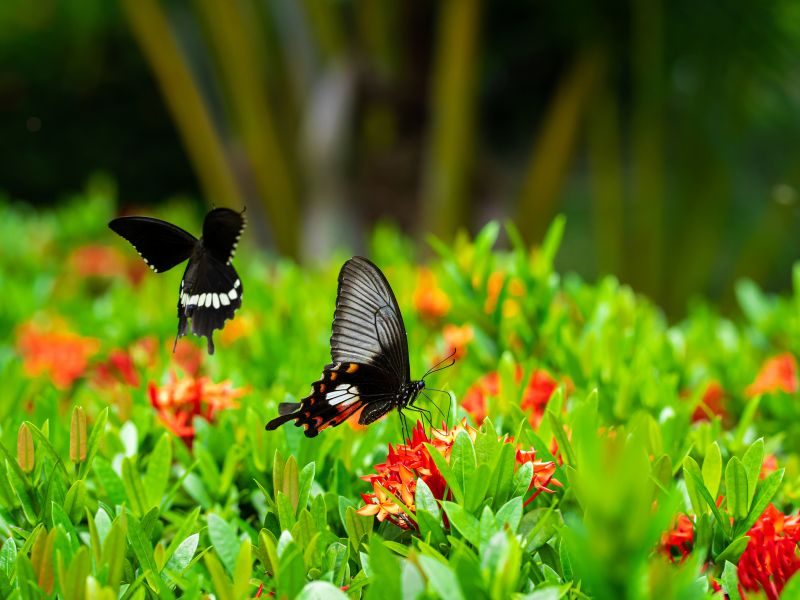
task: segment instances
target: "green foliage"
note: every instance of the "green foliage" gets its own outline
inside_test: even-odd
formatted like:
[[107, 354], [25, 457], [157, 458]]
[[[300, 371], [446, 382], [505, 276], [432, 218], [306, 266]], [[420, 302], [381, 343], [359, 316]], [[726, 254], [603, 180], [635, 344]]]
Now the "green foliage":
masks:
[[[790, 419], [797, 390], [748, 392], [766, 358], [797, 349], [797, 298], [769, 297], [747, 286], [747, 312], [740, 322], [727, 321], [703, 306], [684, 322], [669, 326], [656, 308], [611, 278], [592, 285], [553, 272], [553, 260], [564, 223], [558, 221], [541, 249], [528, 250], [510, 229], [511, 251], [493, 250], [500, 228], [490, 225], [473, 241], [461, 237], [453, 247], [432, 242], [441, 256], [430, 265], [450, 305], [445, 315], [426, 314], [413, 292], [421, 279], [398, 239], [382, 231], [375, 249], [403, 307], [415, 376], [447, 352], [444, 325], [467, 327], [471, 333], [455, 366], [427, 378], [428, 386], [452, 391], [464, 404], [452, 410], [448, 429], [477, 410], [466, 401], [478, 393], [487, 417], [478, 428], [458, 427], [442, 439], [431, 436], [414, 449], [429, 457], [428, 469], [442, 479], [417, 477], [409, 494], [385, 480], [363, 481], [402, 441], [396, 413], [362, 430], [344, 424], [310, 440], [290, 425], [269, 433], [262, 428], [281, 402], [300, 399], [325, 363], [339, 257], [314, 271], [265, 257], [236, 259], [248, 292], [241, 312], [219, 337], [218, 353], [201, 361], [206, 391], [225, 378], [245, 393], [207, 419], [195, 416], [190, 434], [176, 435], [160, 407], [157, 389], [188, 377], [186, 365], [171, 355], [177, 272], [132, 283], [123, 275], [85, 276], [68, 259], [55, 265], [35, 246], [16, 260], [0, 254], [5, 293], [21, 302], [0, 305], [0, 321], [11, 325], [0, 341], [0, 366], [7, 398], [0, 419], [0, 595], [11, 598], [199, 598], [210, 592], [222, 600], [261, 597], [470, 598], [705, 597], [710, 576], [735, 598], [739, 562], [770, 502], [788, 514], [797, 503], [800, 435]], [[99, 338], [99, 348], [73, 382], [60, 386], [47, 371], [35, 374], [21, 342], [27, 326]], [[111, 211], [97, 202], [92, 216], [76, 211], [13, 219], [16, 235], [59, 235], [51, 244], [67, 257], [85, 241], [76, 220], [105, 245], [118, 243], [100, 226]], [[691, 515], [692, 540], [680, 565], [662, 539], [680, 514]], [[138, 381], [103, 380], [112, 350], [128, 350]], [[697, 412], [712, 379], [726, 391], [721, 411]], [[373, 491], [395, 513], [361, 514]], [[447, 408], [420, 400], [419, 405], [444, 420]], [[144, 336], [155, 336], [155, 345], [141, 346]], [[777, 469], [763, 468], [777, 456]]]

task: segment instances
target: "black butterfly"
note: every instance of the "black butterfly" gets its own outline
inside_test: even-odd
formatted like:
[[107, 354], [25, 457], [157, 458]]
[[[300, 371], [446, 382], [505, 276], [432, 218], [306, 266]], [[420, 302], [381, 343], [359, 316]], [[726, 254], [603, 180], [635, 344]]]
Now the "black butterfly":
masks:
[[244, 211], [240, 213], [227, 208], [218, 208], [210, 211], [204, 219], [202, 236], [199, 240], [181, 228], [160, 219], [135, 216], [118, 218], [111, 221], [109, 227], [132, 244], [153, 272], [164, 272], [189, 258], [188, 264], [182, 278], [178, 303], [178, 331], [175, 342], [187, 332], [187, 320], [191, 318], [191, 328], [194, 335], [207, 337], [209, 354], [214, 354], [213, 331], [222, 328], [226, 319], [232, 319], [236, 310], [240, 307], [243, 290], [239, 277], [231, 263], [239, 239], [245, 226]]
[[338, 290], [331, 337], [331, 363], [324, 367], [322, 378], [312, 384], [313, 392], [298, 403], [280, 403], [279, 409], [280, 416], [266, 424], [266, 430], [272, 430], [289, 421], [295, 420], [295, 426], [304, 426], [306, 437], [315, 437], [323, 429], [338, 425], [355, 414], [359, 414], [358, 423], [364, 425], [372, 423], [393, 409], [413, 408], [414, 402], [425, 387], [424, 380], [412, 380], [410, 374], [407, 335], [397, 301], [385, 276], [373, 263], [363, 257], [353, 257], [344, 264], [338, 278]]

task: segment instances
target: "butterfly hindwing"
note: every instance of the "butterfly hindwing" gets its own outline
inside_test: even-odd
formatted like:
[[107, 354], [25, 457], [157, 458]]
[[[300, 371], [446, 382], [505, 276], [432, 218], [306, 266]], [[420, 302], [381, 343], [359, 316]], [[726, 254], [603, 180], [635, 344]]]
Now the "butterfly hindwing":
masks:
[[359, 424], [368, 424], [379, 418], [395, 407], [394, 396], [387, 390], [385, 378], [381, 372], [373, 366], [354, 363], [333, 363], [325, 367], [322, 378], [312, 384], [313, 392], [298, 403], [282, 403], [279, 407], [280, 416], [268, 423], [266, 429], [272, 430], [285, 423], [294, 420], [296, 426], [303, 426], [306, 437], [315, 437], [321, 430], [338, 425], [359, 412]]
[[207, 338], [209, 355], [214, 353], [213, 334], [214, 329], [222, 329], [226, 320], [233, 318], [236, 310], [241, 306], [243, 289], [239, 276], [231, 264], [221, 262], [208, 253], [203, 253], [191, 259], [182, 278], [178, 304], [179, 325], [176, 340], [187, 332], [187, 319], [191, 319], [191, 327], [193, 334]]
[[202, 240], [204, 248], [219, 261], [229, 264], [235, 252], [238, 242], [246, 223], [243, 212], [239, 212], [225, 208], [218, 208], [210, 211], [204, 219]]
[[165, 221], [149, 217], [132, 216], [117, 218], [109, 222], [109, 227], [119, 235], [130, 242], [154, 272], [164, 272], [189, 258], [193, 251], [198, 241], [195, 237], [179, 227]]

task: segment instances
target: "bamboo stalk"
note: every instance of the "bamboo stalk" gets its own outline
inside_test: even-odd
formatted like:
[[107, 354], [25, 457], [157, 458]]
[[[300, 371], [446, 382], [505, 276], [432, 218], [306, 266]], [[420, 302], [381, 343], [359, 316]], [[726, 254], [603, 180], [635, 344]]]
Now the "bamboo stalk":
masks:
[[524, 238], [530, 242], [542, 236], [555, 212], [555, 206], [564, 182], [577, 140], [580, 121], [595, 84], [604, 67], [602, 57], [593, 49], [587, 49], [579, 54], [560, 82], [545, 115], [525, 172], [518, 208], [517, 224]]
[[219, 59], [219, 75], [227, 88], [232, 119], [244, 146], [261, 201], [267, 213], [277, 248], [281, 253], [294, 257], [298, 255], [300, 195], [295, 182], [288, 150], [280, 138], [277, 125], [279, 117], [266, 92], [265, 76], [257, 57], [251, 30], [236, 2], [220, 2], [216, 0], [197, 0], [196, 4], [207, 24], [206, 29]]
[[432, 73], [431, 130], [423, 176], [423, 222], [434, 233], [447, 239], [455, 233], [456, 228], [464, 222], [468, 196], [469, 175], [474, 152], [473, 143], [476, 74], [481, 0], [444, 0], [440, 5], [439, 25], [434, 67]]
[[218, 205], [241, 207], [243, 203], [240, 192], [230, 166], [226, 159], [220, 140], [209, 113], [170, 28], [167, 18], [157, 0], [123, 0], [122, 5], [133, 33], [154, 74], [207, 199]]

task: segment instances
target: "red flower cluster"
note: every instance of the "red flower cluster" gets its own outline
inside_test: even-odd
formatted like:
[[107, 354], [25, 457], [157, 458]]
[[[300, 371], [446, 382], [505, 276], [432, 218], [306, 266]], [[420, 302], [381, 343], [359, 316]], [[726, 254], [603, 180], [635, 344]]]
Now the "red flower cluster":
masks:
[[31, 323], [21, 325], [17, 332], [17, 349], [23, 360], [23, 367], [26, 374], [32, 377], [47, 375], [56, 387], [63, 389], [70, 387], [76, 379], [82, 376], [87, 369], [89, 357], [96, 353], [100, 346], [99, 340], [83, 337], [62, 328], [47, 331], [43, 331]]
[[[361, 494], [366, 505], [358, 510], [359, 514], [369, 516], [377, 515], [379, 521], [389, 520], [405, 530], [414, 524], [406, 515], [406, 511], [416, 513], [415, 496], [417, 481], [423, 480], [437, 500], [450, 499], [450, 494], [445, 495], [446, 482], [425, 445], [430, 443], [449, 463], [451, 451], [457, 435], [464, 430], [474, 442], [478, 432], [464, 421], [451, 429], [433, 429], [430, 437], [426, 434], [422, 422], [417, 422], [409, 441], [396, 447], [389, 445], [389, 453], [386, 462], [375, 466], [376, 474], [361, 477], [373, 485], [373, 493]], [[554, 490], [548, 488], [548, 484], [561, 485], [553, 476], [556, 468], [554, 462], [536, 462], [534, 450], [525, 452], [517, 450], [517, 464], [533, 462], [534, 471], [529, 489], [535, 489], [533, 495], [527, 500], [526, 504], [543, 491], [551, 494]], [[501, 441], [512, 444], [513, 438], [504, 436]], [[400, 500], [404, 506], [397, 503], [395, 499]]]
[[795, 572], [800, 571], [800, 558], [797, 551], [800, 540], [800, 515], [786, 516], [770, 504], [748, 533], [750, 540], [738, 563], [738, 575], [741, 589], [758, 593], [762, 589], [769, 600], [777, 600], [783, 588]]
[[115, 349], [110, 352], [107, 360], [99, 363], [95, 365], [93, 380], [98, 387], [107, 388], [114, 387], [116, 384], [121, 383], [133, 387], [139, 387], [139, 377], [135, 367], [131, 353], [122, 349]]
[[74, 249], [67, 258], [68, 265], [79, 275], [87, 278], [91, 277], [106, 278], [124, 276], [133, 284], [138, 284], [147, 271], [146, 265], [140, 260], [129, 259], [113, 247], [99, 244], [89, 244]]
[[798, 389], [797, 362], [791, 353], [787, 352], [766, 360], [755, 380], [746, 390], [746, 396], [751, 397], [765, 393], [772, 393], [781, 391], [787, 393], [795, 393]]
[[173, 374], [171, 382], [159, 388], [151, 382], [148, 389], [150, 400], [163, 424], [191, 446], [195, 435], [193, 419], [199, 415], [211, 423], [218, 411], [237, 407], [235, 400], [246, 393], [247, 389], [234, 389], [230, 381], [212, 383], [208, 377], [195, 378], [189, 377], [179, 380]]
[[694, 533], [694, 522], [686, 514], [680, 514], [675, 520], [672, 528], [667, 532], [662, 535], [660, 546], [661, 551], [668, 557], [671, 562], [677, 562], [682, 563], [687, 557], [692, 549]]
[[723, 418], [727, 417], [727, 412], [724, 405], [725, 391], [720, 382], [716, 380], [712, 380], [707, 385], [701, 400], [698, 404], [693, 413], [691, 419], [693, 423], [701, 421], [708, 421], [711, 415], [719, 416]]
[[[534, 428], [538, 427], [544, 415], [548, 403], [559, 384], [547, 371], [538, 368], [532, 374], [525, 389], [521, 404], [522, 409], [530, 412], [529, 421]], [[486, 398], [499, 395], [499, 376], [497, 372], [491, 372], [480, 379], [469, 388], [462, 402], [462, 406], [475, 420], [480, 425], [486, 416]], [[521, 383], [523, 374], [521, 366], [517, 365], [515, 372], [516, 383]], [[567, 387], [570, 388], [570, 382], [566, 381]]]

